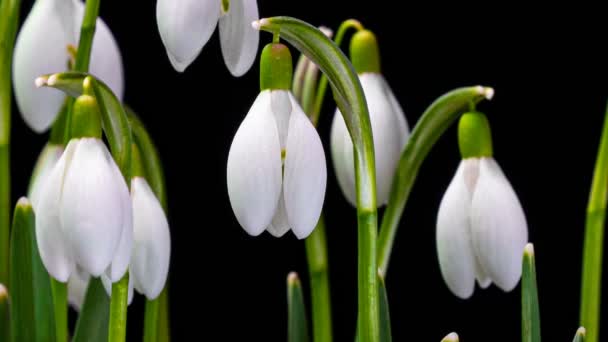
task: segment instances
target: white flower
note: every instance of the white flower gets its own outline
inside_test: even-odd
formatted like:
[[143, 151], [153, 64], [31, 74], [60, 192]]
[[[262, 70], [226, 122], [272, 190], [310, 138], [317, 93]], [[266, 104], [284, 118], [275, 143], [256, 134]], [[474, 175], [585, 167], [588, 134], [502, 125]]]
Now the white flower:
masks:
[[326, 188], [326, 165], [324, 151], [318, 134], [312, 124], [290, 92], [283, 90], [264, 90], [259, 95], [236, 133], [229, 152], [227, 170], [227, 178], [228, 192], [233, 210], [241, 226], [251, 235], [255, 236], [267, 230], [273, 235], [279, 237], [283, 235], [291, 228], [298, 239], [303, 239], [312, 232], [320, 216]]
[[444, 280], [452, 292], [459, 297], [465, 299], [471, 296], [475, 287], [475, 278], [482, 288], [486, 288], [493, 282], [504, 291], [511, 291], [517, 284], [521, 276], [523, 250], [528, 240], [527, 224], [522, 207], [514, 191], [497, 163], [490, 157], [463, 159], [440, 204], [437, 222], [437, 247], [440, 266]]
[[119, 170], [102, 141], [96, 138], [82, 138], [71, 140], [43, 186], [36, 208], [36, 236], [42, 261], [49, 273], [56, 279], [62, 282], [66, 282], [77, 266], [87, 273], [97, 277], [106, 272], [108, 277], [114, 282], [120, 279], [127, 269], [131, 255], [133, 228], [132, 210], [127, 186]]
[[76, 267], [74, 271], [69, 278], [67, 286], [68, 296], [68, 301], [71, 306], [79, 313], [84, 303], [86, 293], [89, 283], [90, 275], [78, 267]]
[[130, 278], [136, 290], [151, 300], [158, 297], [165, 285], [169, 268], [171, 246], [168, 222], [160, 203], [144, 178], [136, 177], [131, 180], [131, 195], [133, 211], [133, 221], [134, 239], [130, 270]]
[[[392, 181], [403, 149], [409, 136], [409, 129], [404, 113], [387, 83], [381, 74], [375, 73], [362, 73], [359, 77], [367, 102], [374, 141], [376, 176], [377, 203], [379, 207], [388, 203]], [[346, 199], [355, 207], [356, 203], [353, 145], [340, 110], [336, 110], [331, 130], [331, 151], [338, 182]]]
[[50, 143], [45, 146], [40, 154], [31, 177], [32, 181], [28, 193], [28, 197], [32, 204], [33, 208], [36, 208], [43, 185], [48, 178], [51, 172], [63, 153], [64, 149], [63, 145], [52, 144]]
[[[45, 0], [36, 2], [25, 21], [17, 38], [14, 52], [13, 65], [13, 76], [16, 100], [19, 109], [26, 123], [36, 132], [43, 132], [53, 123], [62, 105], [65, 95], [56, 89], [46, 88], [36, 88], [34, 80], [41, 75], [59, 72], [67, 70], [70, 57], [67, 49], [69, 45], [77, 46], [79, 38], [81, 24], [84, 13], [84, 4], [78, 0]], [[118, 97], [122, 99], [124, 83], [122, 61], [118, 46], [109, 29], [102, 20], [98, 19], [91, 55], [90, 72], [106, 83]]]
[[235, 76], [240, 76], [247, 72], [254, 62], [257, 52], [259, 41], [259, 31], [252, 28], [251, 23], [259, 18], [257, 0], [230, 0], [228, 10], [222, 9], [222, 0], [158, 0], [156, 12], [158, 26], [161, 38], [166, 48], [168, 56], [174, 68], [180, 72], [184, 71], [198, 55], [209, 39], [219, 21], [219, 27], [221, 48], [225, 63], [231, 73]]

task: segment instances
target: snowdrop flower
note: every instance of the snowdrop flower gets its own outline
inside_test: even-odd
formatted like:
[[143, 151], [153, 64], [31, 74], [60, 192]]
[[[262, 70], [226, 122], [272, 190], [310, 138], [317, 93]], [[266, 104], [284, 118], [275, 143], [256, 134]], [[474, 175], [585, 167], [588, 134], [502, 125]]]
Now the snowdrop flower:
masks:
[[473, 294], [476, 279], [481, 288], [486, 288], [493, 282], [504, 291], [511, 291], [517, 284], [521, 276], [522, 268], [522, 252], [528, 240], [527, 224], [522, 207], [513, 189], [497, 163], [492, 156], [492, 145], [490, 128], [486, 116], [478, 112], [472, 112], [462, 116], [459, 125], [459, 146], [463, 158], [440, 204], [437, 221], [437, 247], [440, 266], [443, 277], [449, 288], [456, 296], [465, 299]]
[[[396, 170], [400, 156], [409, 136], [409, 128], [404, 113], [389, 86], [380, 72], [380, 59], [377, 41], [373, 33], [367, 30], [361, 30], [353, 36], [351, 41], [350, 52], [353, 65], [358, 74], [367, 102], [374, 141], [376, 176], [377, 204], [381, 206], [387, 204], [394, 174]], [[356, 207], [356, 198], [353, 147], [351, 138], [341, 113], [337, 108], [333, 121], [331, 131], [331, 152], [338, 182], [343, 193], [349, 203]]]
[[292, 67], [291, 56], [287, 47], [281, 44], [268, 44], [262, 52], [260, 77], [261, 91], [235, 135], [229, 152], [227, 168], [227, 182], [230, 201], [234, 212], [240, 225], [252, 236], [256, 236], [266, 230], [276, 237], [284, 235], [290, 228], [299, 239], [307, 237], [313, 230], [320, 216], [326, 188], [326, 166], [324, 152], [319, 136], [312, 124], [290, 92]]
[[[72, 123], [72, 132], [73, 138], [43, 184], [35, 210], [36, 214], [36, 236], [42, 261], [50, 275], [59, 281], [66, 282], [79, 266], [83, 271], [95, 277], [101, 276], [104, 272], [113, 283], [121, 279], [127, 269], [131, 255], [133, 228], [132, 211], [128, 188], [122, 175], [109, 152], [101, 139], [101, 124], [97, 104], [93, 96], [83, 95], [75, 101]], [[85, 94], [90, 87], [85, 80]]]
[[[39, 133], [47, 130], [54, 121], [63, 103], [65, 95], [56, 89], [46, 88], [36, 89], [34, 81], [40, 75], [64, 71], [68, 69], [68, 63], [70, 59], [69, 46], [77, 46], [79, 40], [80, 28], [84, 12], [84, 4], [79, 0], [46, 0], [36, 1], [24, 23], [16, 40], [13, 63], [13, 79], [16, 99], [18, 107], [26, 123], [35, 131]], [[90, 72], [106, 83], [118, 97], [122, 98], [124, 83], [122, 61], [118, 46], [109, 29], [102, 20], [98, 19], [91, 55]]]
[[257, 53], [259, 41], [259, 32], [251, 27], [252, 22], [259, 19], [257, 0], [158, 0], [156, 11], [157, 21], [160, 35], [171, 63], [177, 71], [183, 72], [199, 54], [202, 49], [209, 39], [219, 21], [219, 29], [221, 48], [225, 63], [232, 75], [237, 77], [246, 73], [252, 65]]
[[41, 152], [34, 168], [31, 178], [32, 180], [29, 188], [28, 195], [33, 207], [36, 208], [40, 195], [41, 190], [43, 185], [63, 153], [64, 149], [63, 145], [48, 143]]

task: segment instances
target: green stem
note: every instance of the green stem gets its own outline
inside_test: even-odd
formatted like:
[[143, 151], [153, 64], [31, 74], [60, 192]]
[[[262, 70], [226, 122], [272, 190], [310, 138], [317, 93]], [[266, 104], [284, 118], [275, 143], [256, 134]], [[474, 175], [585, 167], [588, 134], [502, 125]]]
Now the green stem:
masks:
[[117, 282], [112, 284], [112, 291], [110, 309], [109, 331], [108, 338], [108, 342], [124, 342], [126, 339], [127, 315], [128, 293], [128, 287], [129, 275], [127, 271], [122, 279]]
[[321, 216], [315, 229], [305, 241], [310, 281], [312, 305], [312, 315], [313, 341], [318, 342], [328, 342], [332, 341], [332, 329], [331, 308], [328, 265], [327, 248], [324, 218]]
[[386, 274], [394, 241], [401, 217], [411, 190], [417, 176], [420, 166], [435, 143], [455, 120], [468, 109], [471, 102], [478, 102], [485, 98], [490, 100], [494, 91], [490, 88], [478, 86], [456, 89], [440, 97], [429, 106], [416, 125], [401, 156], [398, 168], [393, 179], [388, 205], [383, 215], [378, 244], [379, 269], [382, 277], [386, 279]]
[[367, 105], [359, 79], [352, 65], [339, 47], [319, 30], [309, 24], [297, 19], [288, 17], [274, 17], [260, 20], [254, 24], [259, 29], [273, 33], [280, 32], [282, 38], [290, 43], [319, 67], [331, 83], [335, 100], [343, 116], [353, 142], [357, 199], [358, 229], [358, 302], [359, 309], [361, 340], [367, 342], [379, 342], [379, 308], [377, 266], [377, 220], [376, 189], [373, 139]]
[[68, 315], [67, 284], [58, 281], [51, 277], [51, 286], [53, 297], [55, 324], [56, 342], [68, 342]]
[[0, 3], [0, 35], [0, 283], [8, 284], [9, 268], [9, 243], [10, 221], [11, 212], [12, 208], [10, 204], [10, 142], [11, 120], [11, 103], [12, 97], [11, 74], [14, 44], [19, 18], [20, 0], [2, 0]]
[[158, 342], [158, 331], [159, 329], [158, 324], [159, 308], [160, 296], [153, 300], [147, 300], [145, 305], [144, 328], [144, 335], [143, 342]]
[[536, 275], [534, 249], [532, 244], [526, 244], [523, 254], [521, 288], [522, 316], [522, 342], [541, 342], [540, 316]]
[[[316, 94], [315, 99], [313, 110], [311, 114], [312, 121], [316, 123], [318, 120], [321, 112], [328, 83], [328, 78], [324, 75], [322, 75]], [[363, 25], [358, 21], [354, 19], [348, 19], [343, 22], [338, 29], [337, 33], [334, 40], [337, 46], [340, 46], [342, 42], [347, 31], [353, 28], [359, 30], [363, 30]]]
[[605, 218], [607, 205], [608, 189], [608, 109], [607, 109], [597, 158], [595, 166], [586, 219], [584, 248], [580, 314], [580, 324], [587, 330], [586, 341], [591, 342], [599, 341], [601, 291], [602, 261]]
[[169, 289], [169, 283], [168, 281], [160, 296], [160, 301], [159, 318], [158, 322], [159, 326], [158, 339], [159, 342], [170, 342], [170, 331], [169, 308], [169, 299], [168, 295]]

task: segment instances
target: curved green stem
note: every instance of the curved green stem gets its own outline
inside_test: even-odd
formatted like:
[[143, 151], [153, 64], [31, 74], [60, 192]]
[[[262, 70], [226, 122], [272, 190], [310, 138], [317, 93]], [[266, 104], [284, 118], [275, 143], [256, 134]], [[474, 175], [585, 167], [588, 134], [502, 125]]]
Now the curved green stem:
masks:
[[[326, 90], [328, 84], [328, 80], [326, 76], [322, 74], [316, 94], [315, 99], [313, 110], [310, 114], [312, 121], [316, 123], [318, 121], [323, 105]], [[358, 21], [354, 19], [348, 19], [343, 22], [338, 29], [337, 33], [334, 40], [337, 46], [339, 47], [343, 41], [344, 37], [348, 30], [353, 29], [362, 30], [363, 28], [362, 24]]]
[[10, 142], [11, 120], [11, 104], [12, 96], [11, 73], [14, 44], [19, 20], [20, 0], [2, 0], [0, 3], [0, 45], [0, 283], [8, 284], [9, 280], [9, 243], [11, 207], [10, 202]]
[[378, 249], [379, 267], [381, 275], [385, 278], [395, 237], [403, 211], [420, 167], [430, 150], [436, 142], [456, 119], [468, 109], [471, 102], [478, 102], [485, 98], [490, 100], [494, 92], [492, 88], [476, 86], [456, 89], [440, 97], [429, 106], [416, 125], [401, 156], [398, 168], [393, 179], [389, 201], [383, 216], [380, 232]]
[[583, 265], [580, 314], [580, 324], [587, 330], [586, 341], [595, 342], [599, 341], [602, 264], [605, 222], [608, 194], [608, 109], [607, 107], [599, 149], [596, 162], [587, 210], [585, 229], [585, 235], [583, 255]]
[[359, 79], [348, 59], [337, 45], [316, 28], [300, 20], [288, 17], [275, 17], [260, 20], [254, 25], [259, 29], [274, 33], [280, 33], [281, 37], [290, 43], [317, 65], [328, 78], [333, 90], [334, 97], [342, 113], [353, 143], [357, 200], [358, 228], [358, 299], [361, 337], [362, 341], [377, 342], [380, 336], [378, 319], [379, 315], [376, 242], [377, 236], [377, 220], [374, 155], [373, 140], [367, 105]]

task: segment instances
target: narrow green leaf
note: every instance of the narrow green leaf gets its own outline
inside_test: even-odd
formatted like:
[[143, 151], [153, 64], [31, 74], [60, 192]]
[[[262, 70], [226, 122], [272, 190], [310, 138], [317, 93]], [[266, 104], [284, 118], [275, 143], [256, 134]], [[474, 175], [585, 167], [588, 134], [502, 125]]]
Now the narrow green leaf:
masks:
[[0, 341], [9, 341], [10, 337], [10, 331], [9, 298], [8, 293], [6, 287], [2, 284], [0, 284]]
[[288, 342], [306, 342], [310, 341], [308, 329], [308, 324], [302, 289], [297, 273], [293, 272], [288, 275], [287, 282], [288, 292], [287, 290], [288, 300]]
[[585, 342], [586, 338], [586, 330], [584, 327], [580, 327], [577, 331], [575, 337], [574, 336], [573, 342]]
[[522, 342], [541, 342], [540, 323], [540, 317], [536, 279], [536, 275], [534, 249], [532, 244], [527, 244], [524, 249], [522, 271]]
[[113, 157], [115, 160], [128, 184], [130, 183], [131, 142], [132, 142], [131, 131], [127, 117], [121, 103], [106, 84], [92, 76], [85, 73], [77, 72], [67, 72], [48, 75], [40, 76], [36, 81], [37, 86], [45, 86], [55, 88], [61, 90], [74, 97], [80, 96], [83, 92], [83, 83], [86, 77], [90, 77], [92, 81], [92, 86], [101, 112], [103, 128], [109, 144]]
[[586, 215], [583, 257], [583, 268], [581, 286], [580, 325], [586, 328], [587, 332], [586, 338], [587, 342], [598, 342], [600, 330], [600, 311], [601, 301], [603, 252], [607, 204], [608, 200], [608, 106], [607, 106], [599, 149], [596, 161]]
[[454, 332], [453, 332], [449, 334], [442, 339], [441, 342], [459, 342], [459, 336]]
[[309, 24], [297, 19], [288, 17], [275, 17], [262, 19], [254, 23], [254, 27], [278, 35], [295, 47], [317, 65], [327, 77], [333, 90], [334, 98], [342, 114], [353, 143], [355, 174], [355, 185], [357, 193], [358, 237], [358, 311], [361, 321], [360, 329], [362, 339], [371, 342], [379, 342], [379, 314], [377, 268], [377, 219], [375, 160], [372, 132], [366, 100], [358, 77], [351, 63], [338, 46], [322, 32]]
[[110, 305], [110, 301], [99, 278], [91, 278], [85, 297], [85, 300], [78, 319], [74, 335], [72, 342], [108, 342], [108, 326]]
[[378, 262], [381, 274], [386, 277], [389, 262], [393, 244], [402, 214], [420, 168], [423, 162], [433, 146], [450, 126], [458, 119], [461, 114], [468, 110], [470, 105], [479, 102], [484, 99], [491, 99], [494, 92], [492, 88], [478, 86], [455, 89], [436, 99], [426, 110], [415, 126], [400, 159], [398, 167], [393, 179], [389, 201], [383, 216], [378, 243]]
[[22, 341], [55, 341], [55, 326], [53, 302], [51, 289], [50, 278], [43, 265], [39, 255], [35, 237], [35, 217], [30, 202], [23, 196], [17, 203], [13, 218], [13, 226], [11, 236], [10, 263], [10, 301], [14, 305], [10, 305], [11, 333], [13, 342]]
[[391, 342], [392, 340], [391, 324], [390, 317], [389, 302], [384, 280], [381, 274], [378, 274], [379, 280], [379, 287], [380, 313], [379, 315], [380, 319], [380, 342]]

